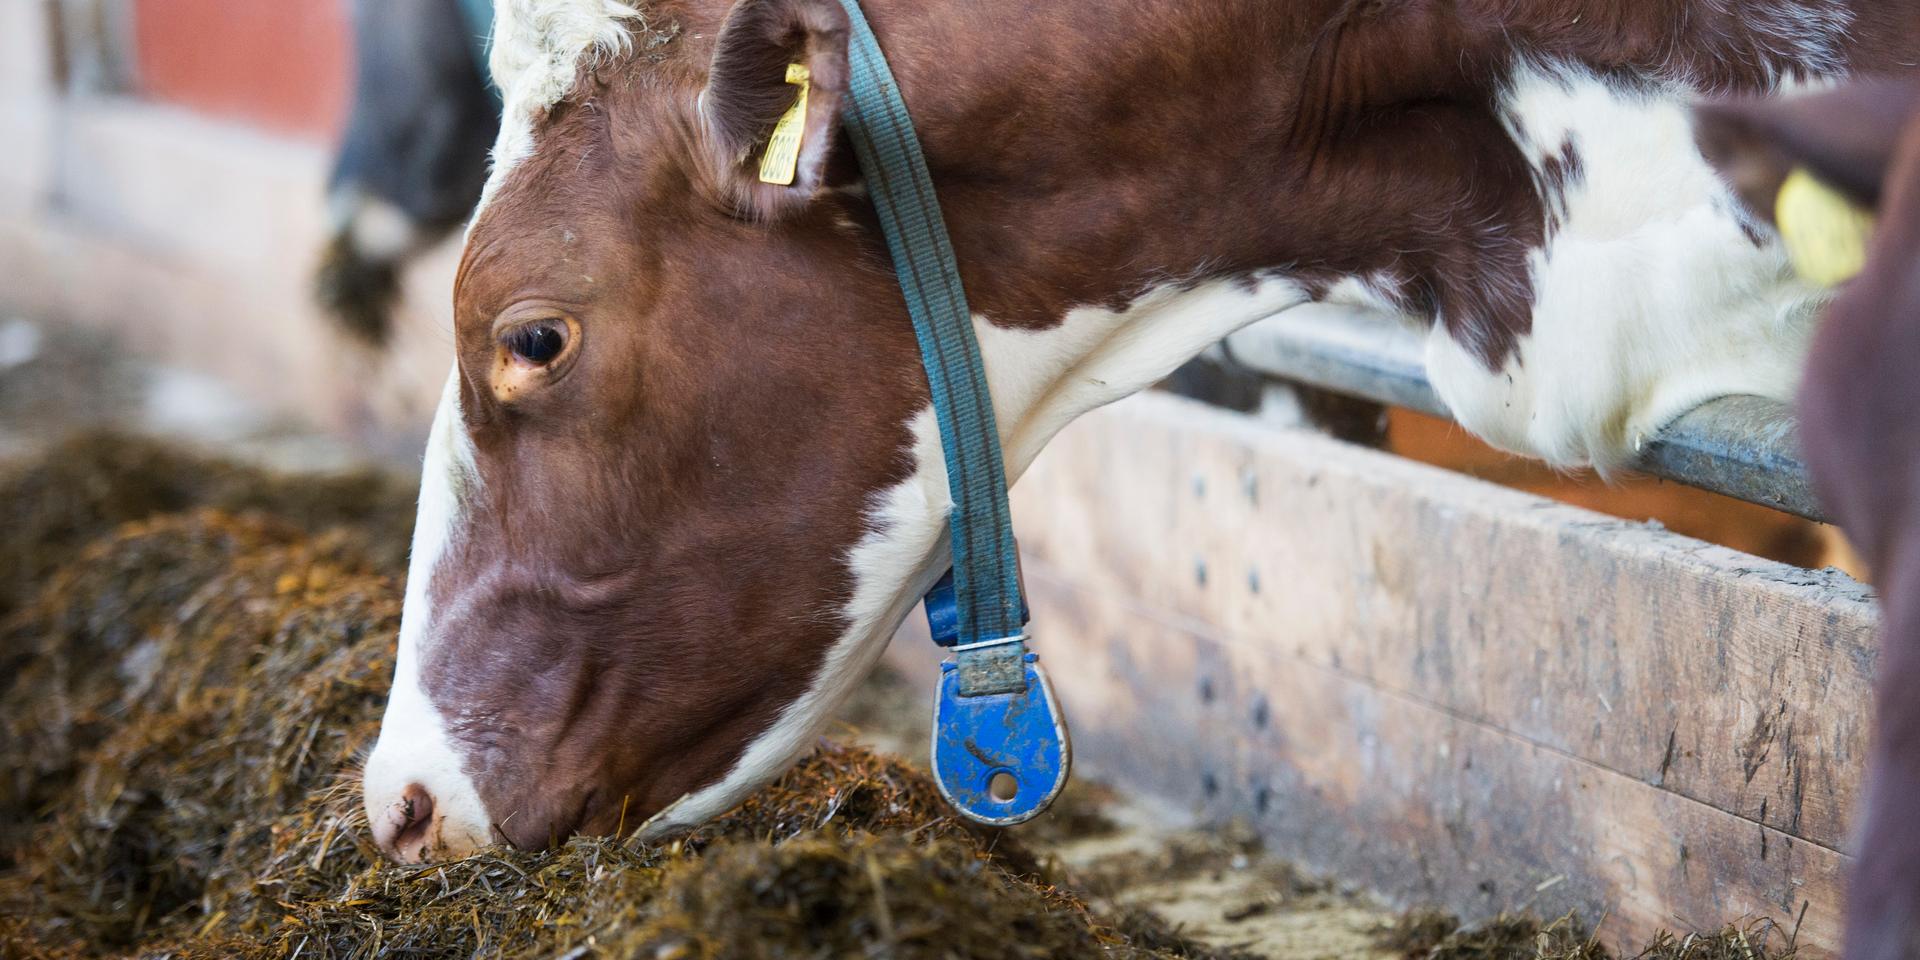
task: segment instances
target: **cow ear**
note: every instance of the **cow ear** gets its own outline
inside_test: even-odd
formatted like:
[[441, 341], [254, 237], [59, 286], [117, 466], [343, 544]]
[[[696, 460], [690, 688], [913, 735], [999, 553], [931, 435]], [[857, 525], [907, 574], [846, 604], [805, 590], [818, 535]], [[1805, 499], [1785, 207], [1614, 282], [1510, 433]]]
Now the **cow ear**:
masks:
[[1877, 202], [1882, 179], [1909, 118], [1920, 108], [1920, 80], [1904, 77], [1856, 81], [1825, 92], [1783, 98], [1722, 100], [1696, 107], [1695, 130], [1703, 155], [1723, 172], [1749, 207], [1771, 219], [1773, 199], [1789, 172], [1801, 166], [1867, 206]]
[[724, 197], [742, 214], [770, 221], [802, 205], [822, 187], [830, 154], [837, 138], [842, 96], [847, 86], [847, 15], [836, 0], [737, 0], [718, 34], [707, 85], [700, 98], [705, 160]]

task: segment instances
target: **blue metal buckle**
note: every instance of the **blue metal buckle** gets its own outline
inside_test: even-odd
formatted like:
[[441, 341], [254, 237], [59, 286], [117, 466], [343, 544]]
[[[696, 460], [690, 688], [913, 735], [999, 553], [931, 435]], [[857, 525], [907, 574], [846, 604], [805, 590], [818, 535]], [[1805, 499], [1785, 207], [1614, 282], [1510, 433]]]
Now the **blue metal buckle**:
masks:
[[[943, 663], [935, 711], [932, 747], [934, 774], [942, 796], [968, 818], [987, 825], [1006, 826], [1023, 822], [1043, 812], [1059, 794], [1067, 779], [1070, 762], [1070, 744], [1064, 721], [1045, 674], [1033, 653], [1023, 654], [1023, 688], [1019, 692], [964, 695], [960, 692], [960, 665], [953, 661]], [[996, 796], [995, 779], [1003, 774], [1011, 778], [1011, 794], [1004, 799]]]
[[[1005, 826], [1023, 822], [1046, 810], [1067, 781], [1071, 758], [1070, 743], [1065, 721], [1037, 655], [1025, 650], [1025, 634], [959, 646], [958, 619], [950, 574], [925, 597], [930, 629], [936, 642], [953, 648], [955, 657], [943, 663], [937, 693], [932, 738], [933, 772], [942, 796], [967, 818], [986, 825]], [[1008, 777], [1010, 789], [996, 789], [996, 778]]]

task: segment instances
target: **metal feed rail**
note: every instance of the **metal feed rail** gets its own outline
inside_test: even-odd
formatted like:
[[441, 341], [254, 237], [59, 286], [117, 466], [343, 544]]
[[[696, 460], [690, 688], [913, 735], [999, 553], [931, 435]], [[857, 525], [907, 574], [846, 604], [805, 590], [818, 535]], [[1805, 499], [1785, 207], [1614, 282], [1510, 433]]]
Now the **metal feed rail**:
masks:
[[[1450, 419], [1450, 413], [1428, 382], [1422, 357], [1424, 334], [1387, 317], [1335, 307], [1318, 305], [1293, 309], [1236, 333], [1225, 343], [1232, 360], [1259, 373]], [[1797, 442], [1793, 417], [1785, 405], [1758, 397], [1732, 396], [1705, 403], [1679, 418], [1644, 446], [1632, 467], [1639, 471], [1816, 520], [1826, 519], [1813, 496]]]

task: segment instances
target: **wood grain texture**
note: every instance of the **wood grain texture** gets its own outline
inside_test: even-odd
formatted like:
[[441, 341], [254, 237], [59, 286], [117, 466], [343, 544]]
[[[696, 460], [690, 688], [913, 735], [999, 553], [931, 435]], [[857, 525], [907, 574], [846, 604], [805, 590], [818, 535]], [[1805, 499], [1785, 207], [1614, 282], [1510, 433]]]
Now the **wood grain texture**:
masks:
[[1799, 930], [1809, 956], [1823, 956], [1839, 944], [1844, 862], [1840, 854], [1414, 699], [1388, 692], [1352, 674], [1287, 653], [1267, 654], [1159, 617], [1035, 570], [1030, 576], [1036, 619], [1054, 626], [1048, 647], [1055, 677], [1074, 727], [1076, 751], [1093, 775], [1193, 805], [1213, 819], [1242, 818], [1255, 825], [1275, 851], [1404, 905], [1435, 903], [1472, 918], [1522, 906], [1550, 916], [1569, 910], [1604, 920], [1602, 934], [1618, 947], [1641, 944], [1660, 929], [1712, 929], [1727, 921], [1768, 917]]
[[1876, 613], [1865, 587], [1837, 573], [1810, 573], [1380, 454], [1162, 396], [1142, 396], [1088, 416], [1060, 436], [1015, 490], [1016, 514], [1035, 599], [1035, 637], [1071, 712], [1079, 754], [1093, 771], [1198, 803], [1211, 814], [1253, 816], [1281, 850], [1406, 899], [1432, 899], [1472, 913], [1532, 899], [1539, 908], [1609, 911], [1608, 932], [1624, 936], [1758, 915], [1803, 919], [1802, 943], [1818, 950], [1837, 946], [1842, 848], [1865, 757]]

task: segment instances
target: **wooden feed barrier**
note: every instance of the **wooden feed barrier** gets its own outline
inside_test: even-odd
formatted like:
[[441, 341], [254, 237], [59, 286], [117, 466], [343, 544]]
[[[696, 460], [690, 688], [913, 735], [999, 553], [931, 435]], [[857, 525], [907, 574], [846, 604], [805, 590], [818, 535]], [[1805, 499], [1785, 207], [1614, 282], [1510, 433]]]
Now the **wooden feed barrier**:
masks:
[[1876, 612], [1866, 587], [1836, 571], [1809, 572], [1327, 438], [1163, 394], [1145, 394], [1087, 416], [1057, 438], [1013, 491], [1037, 640], [1071, 717], [1079, 771], [1121, 787], [1189, 805], [1214, 822], [1240, 817], [1258, 829], [1274, 852], [1403, 904], [1432, 903], [1472, 918], [1522, 906], [1548, 916], [1577, 909], [1614, 945], [1643, 942], [1657, 930], [1715, 929], [1731, 919], [1770, 917], [1797, 934], [1804, 956], [1829, 956], [1840, 944], [1846, 826], [1860, 787], [1868, 737]]

